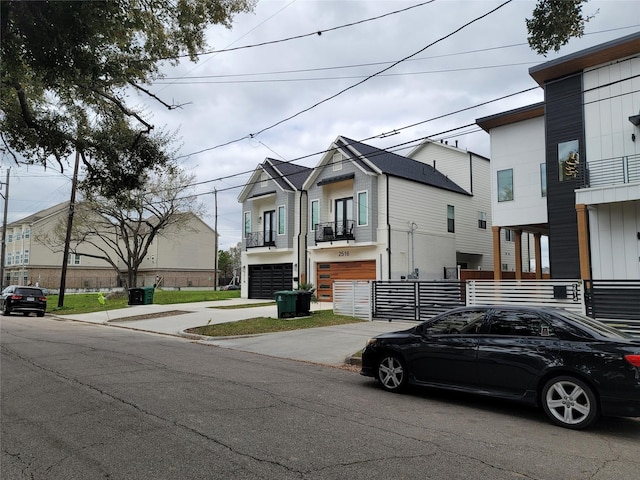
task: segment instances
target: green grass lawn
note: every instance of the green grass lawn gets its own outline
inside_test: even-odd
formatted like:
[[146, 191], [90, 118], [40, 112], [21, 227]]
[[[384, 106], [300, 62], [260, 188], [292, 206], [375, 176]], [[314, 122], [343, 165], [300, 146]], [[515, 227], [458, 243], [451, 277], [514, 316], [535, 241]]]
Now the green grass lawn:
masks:
[[[64, 294], [64, 305], [58, 309], [58, 295], [49, 295], [47, 298], [47, 312], [65, 314], [76, 314], [124, 308], [128, 305], [128, 296], [123, 292], [115, 294], [105, 295], [105, 301], [104, 305], [99, 302], [99, 295], [96, 291], [96, 293]], [[155, 289], [152, 303], [161, 305], [222, 300], [233, 298], [240, 298], [240, 290], [220, 291], [207, 290], [205, 291], [181, 291]]]
[[245, 335], [296, 330], [300, 329], [363, 322], [364, 320], [348, 316], [334, 314], [332, 310], [313, 311], [310, 317], [298, 317], [283, 319], [265, 317], [261, 317], [233, 322], [196, 327], [189, 330], [189, 333], [210, 336], [228, 336]]

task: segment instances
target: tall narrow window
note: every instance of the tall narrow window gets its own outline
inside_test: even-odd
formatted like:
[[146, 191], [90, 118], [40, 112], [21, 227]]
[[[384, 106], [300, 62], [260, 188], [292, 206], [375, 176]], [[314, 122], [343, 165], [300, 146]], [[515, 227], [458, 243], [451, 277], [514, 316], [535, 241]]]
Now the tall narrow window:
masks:
[[263, 233], [264, 237], [264, 246], [270, 246], [275, 245], [275, 240], [274, 236], [275, 232], [275, 209], [270, 211], [265, 211], [263, 215], [264, 217], [264, 229]]
[[311, 203], [311, 216], [310, 214], [311, 222], [311, 231], [316, 231], [318, 227], [319, 219], [319, 200], [312, 200]]
[[547, 194], [547, 186], [546, 167], [546, 163], [541, 163], [540, 166], [540, 174], [541, 196], [546, 198]]
[[559, 177], [559, 181], [573, 180], [578, 176], [579, 156], [579, 144], [578, 140], [573, 140], [571, 141], [565, 142], [558, 144], [558, 155]]
[[455, 210], [454, 206], [450, 205], [447, 205], [447, 231], [451, 233], [455, 233]]
[[244, 238], [249, 237], [249, 236], [251, 232], [251, 213], [249, 212], [244, 212]]
[[29, 250], [25, 248], [23, 258], [23, 263], [25, 264], [29, 264]]
[[514, 196], [513, 187], [513, 169], [509, 169], [505, 170], [497, 171], [498, 202], [509, 201], [513, 200]]
[[515, 240], [515, 234], [514, 230], [510, 229], [504, 229], [505, 233], [505, 240], [507, 241], [514, 242]]
[[285, 216], [286, 211], [285, 206], [279, 206], [278, 209], [278, 234], [280, 235], [285, 235], [286, 215]]
[[357, 196], [358, 200], [358, 225], [363, 226], [368, 224], [368, 197], [367, 192], [359, 192]]
[[478, 212], [478, 228], [482, 229], [486, 229], [487, 217], [487, 216], [486, 212]]
[[354, 225], [353, 216], [353, 197], [346, 198], [335, 200], [335, 218], [336, 238], [346, 238], [354, 233], [352, 230]]

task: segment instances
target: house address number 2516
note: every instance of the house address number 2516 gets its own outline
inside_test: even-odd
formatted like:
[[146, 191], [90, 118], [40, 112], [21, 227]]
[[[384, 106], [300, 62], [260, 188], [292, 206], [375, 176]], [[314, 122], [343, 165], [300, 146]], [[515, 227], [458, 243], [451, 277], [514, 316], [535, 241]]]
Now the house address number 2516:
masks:
[[338, 256], [341, 257], [348, 257], [350, 252], [348, 251], [338, 251]]

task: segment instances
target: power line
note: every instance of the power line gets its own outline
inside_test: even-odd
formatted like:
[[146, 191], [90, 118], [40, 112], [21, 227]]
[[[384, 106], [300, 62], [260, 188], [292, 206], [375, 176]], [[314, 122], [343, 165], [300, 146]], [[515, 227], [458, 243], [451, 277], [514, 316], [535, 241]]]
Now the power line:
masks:
[[282, 124], [327, 102], [352, 89], [381, 74], [393, 68], [399, 64], [415, 56], [436, 44], [452, 36], [472, 24], [488, 16], [512, 2], [512, 0], [508, 0], [486, 13], [479, 16], [459, 27], [448, 34], [431, 43], [417, 51], [395, 62], [391, 65], [340, 91], [318, 102], [311, 106], [304, 109], [254, 133], [250, 133], [237, 139], [229, 141], [225, 143], [189, 154], [179, 156], [178, 158], [183, 158], [192, 155], [198, 154], [232, 144], [248, 138], [254, 138], [264, 132]]
[[[285, 38], [281, 39], [263, 42], [256, 44], [217, 50], [206, 51], [198, 54], [199, 55], [203, 55], [225, 53], [245, 49], [266, 46], [314, 36], [321, 36], [322, 34], [354, 26], [376, 20], [400, 13], [429, 4], [434, 2], [436, 0], [431, 0], [402, 9], [390, 12], [374, 17], [326, 29], [320, 30], [305, 34]], [[188, 57], [188, 54], [184, 54], [176, 57], [164, 58], [159, 60], [163, 60]]]

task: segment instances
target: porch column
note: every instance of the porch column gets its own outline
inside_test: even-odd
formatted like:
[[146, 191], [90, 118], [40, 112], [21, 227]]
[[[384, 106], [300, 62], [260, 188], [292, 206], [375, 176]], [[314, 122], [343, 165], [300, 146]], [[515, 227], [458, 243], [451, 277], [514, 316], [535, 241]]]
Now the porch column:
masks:
[[584, 204], [576, 204], [577, 220], [578, 240], [579, 254], [580, 274], [582, 280], [586, 280], [591, 279], [590, 263], [589, 240], [587, 210], [587, 206]]
[[501, 227], [497, 226], [492, 226], [493, 236], [493, 248], [494, 270], [494, 280], [502, 280], [501, 249], [501, 239], [500, 237]]
[[522, 243], [521, 239], [522, 235], [522, 230], [515, 230], [515, 276], [516, 280], [522, 280]]
[[541, 233], [534, 233], [534, 240], [535, 262], [535, 279], [542, 279], [542, 270], [541, 247]]

